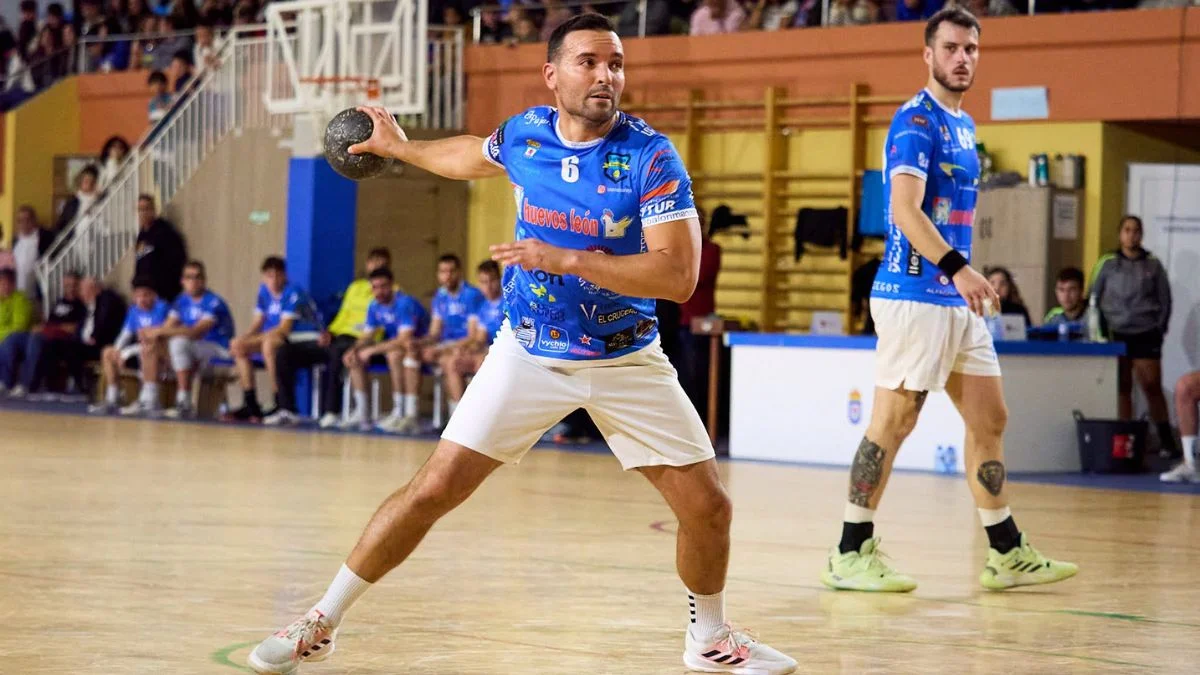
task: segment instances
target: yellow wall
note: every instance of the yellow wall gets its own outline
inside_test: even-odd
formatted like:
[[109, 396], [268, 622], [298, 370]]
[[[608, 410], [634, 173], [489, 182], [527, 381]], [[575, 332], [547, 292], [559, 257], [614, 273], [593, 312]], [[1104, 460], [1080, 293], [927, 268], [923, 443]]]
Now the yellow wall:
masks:
[[80, 144], [80, 127], [76, 78], [66, 78], [6, 115], [4, 155], [4, 191], [0, 198], [0, 223], [4, 224], [5, 238], [10, 237], [16, 208], [26, 203], [34, 207], [43, 225], [52, 223], [55, 215], [52, 211], [53, 197], [54, 160], [56, 156], [78, 153]]
[[467, 249], [464, 262], [467, 269], [472, 270], [481, 262], [490, 258], [488, 247], [494, 243], [506, 242], [513, 240], [516, 210], [512, 187], [506, 175], [471, 182], [469, 193]]

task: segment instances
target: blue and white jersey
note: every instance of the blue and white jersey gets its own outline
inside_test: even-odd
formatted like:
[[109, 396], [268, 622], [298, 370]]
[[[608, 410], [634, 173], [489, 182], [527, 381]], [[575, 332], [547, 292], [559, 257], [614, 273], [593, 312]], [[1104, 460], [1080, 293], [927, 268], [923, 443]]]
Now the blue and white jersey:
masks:
[[485, 296], [479, 312], [479, 320], [486, 331], [488, 335], [488, 343], [491, 344], [499, 330], [505, 317], [504, 300], [503, 295], [499, 295], [495, 300], [487, 300]]
[[871, 297], [908, 300], [948, 306], [962, 306], [966, 304], [952, 283], [933, 262], [925, 258], [913, 247], [894, 220], [890, 204], [892, 179], [899, 174], [908, 174], [925, 180], [925, 196], [921, 207], [945, 241], [969, 261], [971, 257], [973, 223], [978, 193], [980, 170], [976, 149], [974, 121], [965, 111], [953, 112], [943, 107], [926, 89], [899, 108], [890, 127], [884, 149], [884, 191], [888, 228], [885, 255], [872, 287]]
[[452, 293], [443, 287], [439, 287], [431, 302], [433, 318], [442, 320], [441, 341], [451, 341], [460, 340], [468, 337], [469, 320], [473, 317], [478, 319], [479, 310], [484, 298], [481, 292], [475, 287], [463, 282], [456, 293]]
[[403, 330], [411, 330], [415, 333], [418, 326], [419, 315], [424, 311], [413, 297], [397, 292], [390, 303], [386, 304], [381, 303], [377, 300], [372, 300], [368, 308], [365, 324], [365, 332], [372, 333], [382, 330], [382, 340], [393, 340]]
[[170, 305], [162, 299], [157, 299], [151, 309], [145, 310], [133, 303], [129, 308], [121, 332], [126, 332], [135, 337], [138, 331], [145, 328], [151, 328], [161, 326], [165, 323], [170, 311]]
[[264, 316], [263, 331], [273, 330], [286, 318], [293, 319], [292, 332], [308, 332], [320, 330], [320, 317], [315, 305], [304, 290], [290, 284], [286, 285], [278, 297], [273, 295], [265, 284], [260, 284], [255, 309], [255, 316]]
[[[620, 112], [612, 130], [603, 138], [581, 143], [566, 141], [557, 133], [558, 110], [542, 105], [506, 120], [482, 145], [486, 159], [505, 169], [513, 186], [517, 213], [515, 239], [535, 238], [558, 247], [612, 255], [634, 255], [647, 251], [643, 229], [671, 221], [697, 217], [689, 175], [671, 142], [640, 119]], [[658, 331], [654, 299], [626, 297], [579, 277], [509, 266], [504, 271], [503, 292], [508, 320], [516, 338], [531, 355], [572, 360], [608, 359], [631, 353], [653, 343]]]
[[192, 327], [204, 320], [210, 319], [215, 322], [213, 326], [203, 338], [204, 341], [216, 343], [226, 348], [234, 334], [234, 321], [226, 302], [219, 296], [211, 291], [207, 291], [199, 298], [193, 298], [186, 293], [179, 294], [168, 316], [177, 319], [183, 326]]

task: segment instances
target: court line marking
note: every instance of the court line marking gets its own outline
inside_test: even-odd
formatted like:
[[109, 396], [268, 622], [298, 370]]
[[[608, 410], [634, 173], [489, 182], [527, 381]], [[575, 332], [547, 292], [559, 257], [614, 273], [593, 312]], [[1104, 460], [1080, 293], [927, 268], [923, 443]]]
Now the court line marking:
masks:
[[247, 666], [233, 662], [229, 657], [234, 651], [257, 644], [256, 642], [243, 642], [229, 645], [221, 648], [213, 652], [210, 656], [210, 660], [217, 665], [231, 667], [246, 672], [255, 672]]

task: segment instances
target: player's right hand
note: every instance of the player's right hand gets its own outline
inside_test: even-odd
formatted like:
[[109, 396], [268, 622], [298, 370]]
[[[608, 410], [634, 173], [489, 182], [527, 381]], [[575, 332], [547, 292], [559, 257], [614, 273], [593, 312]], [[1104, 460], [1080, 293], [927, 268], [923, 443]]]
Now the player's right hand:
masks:
[[356, 109], [370, 116], [374, 124], [372, 135], [367, 141], [350, 146], [347, 151], [351, 154], [371, 153], [383, 157], [396, 157], [396, 148], [409, 140], [394, 117], [385, 108], [379, 107], [360, 106]]
[[1000, 306], [1000, 300], [996, 292], [986, 278], [969, 265], [960, 269], [955, 275], [952, 281], [960, 295], [966, 300], [971, 311], [980, 316], [985, 316], [985, 312], [998, 313]]

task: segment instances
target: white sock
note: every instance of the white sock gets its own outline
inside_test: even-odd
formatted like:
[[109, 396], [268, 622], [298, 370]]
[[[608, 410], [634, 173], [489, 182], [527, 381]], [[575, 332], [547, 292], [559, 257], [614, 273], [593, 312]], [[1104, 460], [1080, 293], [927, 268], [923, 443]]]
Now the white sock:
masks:
[[345, 613], [372, 584], [364, 580], [343, 564], [338, 573], [323, 597], [314, 607], [329, 619], [334, 626], [339, 625]]
[[159, 399], [158, 382], [147, 382], [143, 384], [141, 395], [141, 400], [147, 407], [157, 407]]
[[845, 506], [844, 515], [844, 521], [850, 523], [860, 523], [873, 522], [873, 518], [875, 510], [871, 509], [867, 509], [847, 502]]
[[418, 413], [418, 398], [417, 394], [403, 394], [403, 412], [405, 417], [415, 417]]
[[977, 509], [982, 524], [985, 528], [1000, 524], [1011, 517], [1011, 510], [1008, 506], [998, 509]]
[[119, 387], [115, 384], [109, 384], [106, 388], [106, 394], [105, 399], [107, 404], [115, 405], [119, 403]]
[[725, 617], [724, 591], [711, 595], [702, 595], [688, 592], [690, 622], [690, 630], [693, 638], [702, 642], [716, 637], [726, 622]]
[[177, 391], [176, 400], [176, 404], [179, 406], [184, 406], [190, 404], [190, 392], [182, 389]]
[[397, 416], [402, 416], [404, 411], [403, 402], [403, 395], [399, 393], [393, 393], [392, 397], [393, 401], [392, 415]]
[[458, 407], [459, 401], [452, 400], [448, 400], [448, 406], [449, 413], [452, 417]]
[[1181, 436], [1183, 456], [1186, 465], [1194, 470], [1196, 467], [1196, 456], [1195, 458], [1197, 440], [1197, 436], [1193, 435]]
[[354, 391], [355, 407], [354, 413], [365, 418], [368, 413], [368, 404], [367, 393], [364, 391]]

